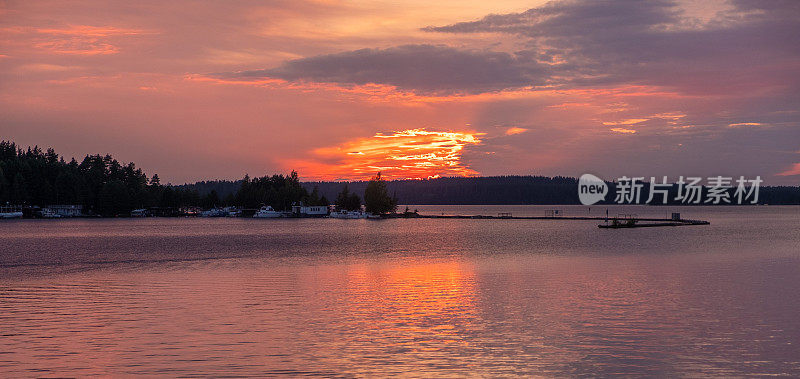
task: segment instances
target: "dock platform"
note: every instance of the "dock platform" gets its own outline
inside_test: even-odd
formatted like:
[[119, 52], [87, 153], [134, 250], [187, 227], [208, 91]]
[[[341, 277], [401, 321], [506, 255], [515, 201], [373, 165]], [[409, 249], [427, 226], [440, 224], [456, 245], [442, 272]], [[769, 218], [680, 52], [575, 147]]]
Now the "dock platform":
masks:
[[679, 221], [659, 222], [639, 223], [627, 224], [629, 223], [605, 224], [601, 224], [597, 226], [600, 228], [616, 229], [629, 228], [656, 227], [669, 226], [679, 226], [702, 225], [708, 225], [711, 223], [707, 221], [693, 220], [677, 220]]

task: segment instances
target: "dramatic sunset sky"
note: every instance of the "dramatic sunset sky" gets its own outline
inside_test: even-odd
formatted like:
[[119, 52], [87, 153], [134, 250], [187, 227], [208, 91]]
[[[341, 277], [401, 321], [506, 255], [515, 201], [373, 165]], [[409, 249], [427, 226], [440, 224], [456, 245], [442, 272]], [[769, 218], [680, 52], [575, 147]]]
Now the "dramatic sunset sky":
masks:
[[521, 174], [578, 176], [586, 171], [610, 179], [622, 176], [762, 176], [768, 184], [800, 184], [800, 1], [569, 1], [379, 0], [173, 1], [105, 0], [47, 1], [0, 0], [0, 139], [53, 148], [67, 157], [106, 152], [173, 183], [269, 174], [297, 169], [304, 180], [365, 178], [380, 170], [390, 179], [441, 176]]

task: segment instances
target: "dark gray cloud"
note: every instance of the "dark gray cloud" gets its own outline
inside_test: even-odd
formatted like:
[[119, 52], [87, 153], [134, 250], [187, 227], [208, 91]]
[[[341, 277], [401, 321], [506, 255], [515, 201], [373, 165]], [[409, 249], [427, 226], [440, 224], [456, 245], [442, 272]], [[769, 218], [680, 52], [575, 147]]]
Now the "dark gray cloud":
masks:
[[623, 34], [640, 31], [654, 25], [675, 23], [679, 21], [679, 13], [671, 0], [658, 0], [645, 2], [633, 0], [598, 0], [596, 1], [552, 1], [538, 8], [530, 9], [524, 12], [501, 15], [489, 15], [477, 21], [459, 23], [447, 26], [424, 28], [429, 31], [460, 33], [485, 32], [499, 32], [521, 34], [531, 37], [545, 37], [560, 36], [581, 38], [593, 33], [612, 34]]
[[721, 11], [711, 20], [703, 21], [687, 17], [675, 1], [594, 0], [590, 1], [552, 1], [543, 6], [520, 13], [487, 16], [479, 20], [423, 29], [432, 32], [455, 33], [503, 33], [529, 38], [530, 54], [540, 54], [540, 61], [554, 60], [563, 64], [552, 66], [552, 72], [563, 79], [562, 84], [586, 85], [623, 84], [627, 83], [672, 86], [687, 92], [716, 90], [723, 93], [760, 83], [767, 85], [782, 82], [796, 74], [800, 48], [800, 1], [770, 1], [738, 0], [730, 3], [731, 9]]
[[393, 85], [401, 89], [422, 93], [482, 93], [544, 84], [564, 88], [641, 84], [668, 87], [683, 93], [706, 94], [726, 94], [738, 91], [752, 91], [754, 87], [789, 86], [797, 89], [800, 51], [800, 1], [773, 1], [735, 0], [709, 20], [700, 20], [688, 16], [675, 0], [557, 0], [524, 12], [489, 16], [475, 21], [423, 28], [427, 31], [439, 33], [498, 33], [501, 39], [511, 35], [521, 39], [525, 47], [513, 53], [479, 50], [467, 50], [439, 45], [407, 45], [382, 49], [364, 49], [287, 61], [277, 68], [218, 74], [223, 77], [240, 79], [277, 78], [293, 81], [310, 81], [348, 85], [373, 83]]
[[276, 68], [238, 72], [218, 75], [223, 77], [240, 79], [277, 78], [292, 81], [307, 81], [354, 85], [373, 83], [392, 85], [401, 89], [424, 93], [476, 93], [497, 91], [509, 88], [538, 85], [544, 83], [547, 75], [545, 69], [534, 61], [508, 53], [479, 50], [464, 50], [438, 45], [406, 45], [383, 49], [363, 49], [335, 54], [323, 55], [289, 61]]

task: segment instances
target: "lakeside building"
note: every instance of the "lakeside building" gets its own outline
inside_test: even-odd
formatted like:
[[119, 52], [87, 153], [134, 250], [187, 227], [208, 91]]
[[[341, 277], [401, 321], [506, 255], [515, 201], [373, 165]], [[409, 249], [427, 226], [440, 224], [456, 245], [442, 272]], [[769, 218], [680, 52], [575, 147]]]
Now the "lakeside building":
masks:
[[292, 206], [291, 214], [295, 217], [323, 217], [328, 215], [329, 211], [328, 206], [306, 206], [301, 203]]

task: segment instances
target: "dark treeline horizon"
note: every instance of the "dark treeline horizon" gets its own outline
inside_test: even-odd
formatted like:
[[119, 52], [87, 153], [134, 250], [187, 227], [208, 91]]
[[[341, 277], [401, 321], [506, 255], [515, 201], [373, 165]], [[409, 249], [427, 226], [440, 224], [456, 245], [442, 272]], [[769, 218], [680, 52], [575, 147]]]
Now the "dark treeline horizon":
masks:
[[37, 146], [24, 149], [9, 141], [0, 141], [0, 204], [27, 207], [45, 207], [53, 205], [82, 205], [84, 214], [107, 216], [128, 216], [135, 208], [159, 209], [158, 215], [180, 215], [179, 209], [189, 207], [200, 207], [207, 208], [231, 205], [247, 208], [256, 208], [262, 205], [269, 205], [279, 211], [290, 209], [292, 204], [300, 202], [310, 205], [325, 205], [329, 200], [319, 196], [316, 191], [308, 191], [300, 184], [298, 174], [294, 171], [287, 175], [275, 175], [251, 178], [247, 175], [236, 184], [236, 191], [221, 197], [213, 189], [201, 195], [196, 189], [185, 186], [162, 185], [157, 173], [150, 178], [132, 162], [123, 164], [108, 154], [86, 155], [80, 162], [73, 158], [68, 162], [51, 148], [44, 151]]
[[[68, 162], [51, 148], [44, 151], [37, 147], [20, 148], [12, 142], [2, 141], [0, 145], [0, 204], [39, 206], [66, 204], [82, 205], [87, 212], [107, 216], [129, 214], [132, 209], [143, 208], [217, 207], [230, 205], [247, 208], [269, 205], [278, 210], [285, 210], [298, 201], [310, 206], [329, 204], [347, 185], [350, 192], [363, 197], [368, 181], [328, 181], [302, 182], [298, 173], [267, 175], [251, 178], [247, 175], [241, 180], [213, 180], [181, 185], [162, 184], [156, 173], [149, 177], [132, 162], [125, 164], [119, 162], [110, 155], [87, 155], [80, 161], [73, 158]], [[576, 177], [512, 176], [451, 177], [417, 180], [392, 180], [386, 182], [387, 193], [401, 205], [453, 205], [464, 204], [487, 205], [498, 204], [521, 205], [564, 205], [579, 204]], [[800, 204], [800, 186], [762, 186], [760, 190], [759, 204]], [[608, 200], [602, 204], [613, 204], [614, 184], [610, 183]], [[671, 199], [678, 188], [673, 186]]]
[[[578, 195], [578, 178], [558, 176], [554, 177], [536, 176], [508, 175], [506, 176], [460, 177], [452, 177], [418, 180], [396, 180], [387, 182], [388, 192], [397, 197], [399, 204], [408, 205], [581, 205]], [[758, 204], [789, 205], [800, 205], [800, 186], [761, 186]], [[306, 188], [318, 188], [319, 193], [323, 195], [336, 191], [341, 188], [343, 182], [302, 182]], [[616, 183], [608, 182], [609, 190], [607, 200], [597, 204], [615, 204]], [[666, 205], [682, 205], [674, 200], [679, 188], [674, 184], [669, 190], [669, 200]], [[366, 187], [367, 181], [346, 182], [353, 191], [362, 191]], [[642, 190], [642, 202], [648, 198], [649, 183], [644, 183]], [[735, 188], [731, 188], [728, 192], [733, 202]], [[707, 187], [702, 187], [704, 197], [707, 192]]]
[[[400, 205], [580, 205], [577, 190], [578, 178], [555, 176], [557, 177], [513, 175], [504, 176], [451, 177], [415, 180], [416, 179], [387, 180], [388, 194], [396, 196]], [[758, 204], [789, 205], [800, 205], [800, 186], [761, 186]], [[320, 195], [332, 200], [347, 185], [351, 192], [363, 193], [369, 181], [363, 180], [355, 181], [316, 181], [300, 182], [307, 191], [316, 190]], [[216, 181], [202, 181], [192, 184], [185, 184], [178, 187], [194, 189], [202, 195], [215, 191], [223, 197], [236, 192], [242, 181], [214, 180]], [[607, 182], [609, 189], [607, 200], [598, 204], [614, 204], [615, 183]], [[650, 186], [647, 182], [642, 189], [643, 202], [647, 197]], [[673, 185], [670, 191], [669, 199], [674, 199], [677, 193], [677, 185]], [[666, 205], [681, 205], [681, 202], [669, 201]], [[729, 190], [730, 198], [734, 199], [733, 188]], [[703, 194], [707, 194], [707, 188], [703, 187]]]

